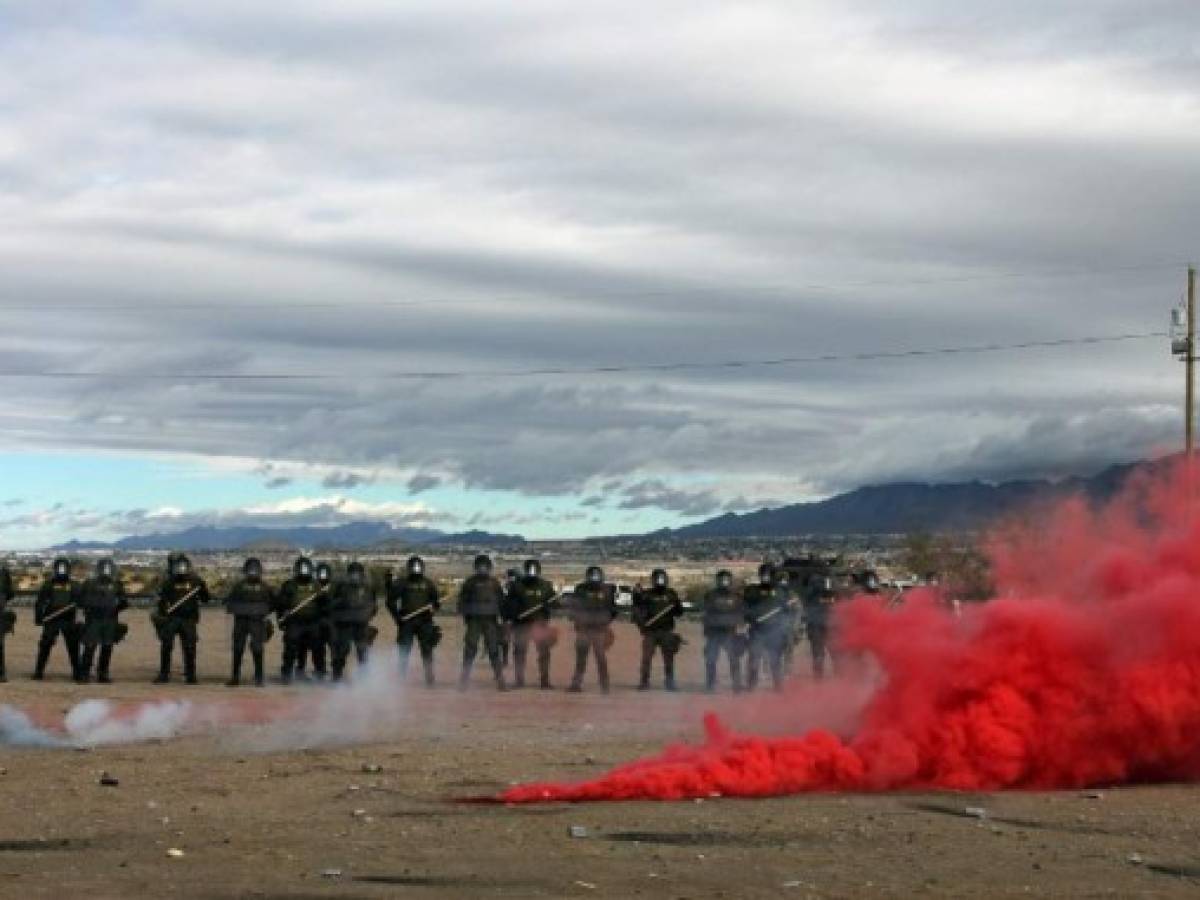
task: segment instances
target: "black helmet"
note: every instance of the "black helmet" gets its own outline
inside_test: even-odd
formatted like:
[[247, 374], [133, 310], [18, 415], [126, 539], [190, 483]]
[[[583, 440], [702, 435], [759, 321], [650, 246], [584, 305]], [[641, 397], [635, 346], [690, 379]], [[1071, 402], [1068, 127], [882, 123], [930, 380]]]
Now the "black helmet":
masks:
[[294, 562], [293, 569], [293, 577], [304, 579], [311, 578], [313, 574], [313, 564], [311, 559], [302, 555], [297, 558]]
[[733, 581], [733, 577], [731, 572], [725, 569], [717, 571], [715, 578], [715, 584], [718, 589], [727, 590], [732, 587]]
[[758, 576], [760, 584], [767, 585], [774, 583], [775, 579], [775, 573], [774, 566], [769, 563], [762, 563], [758, 569]]
[[669, 576], [665, 569], [657, 568], [651, 572], [651, 582], [654, 588], [666, 588], [669, 584]]
[[365, 584], [366, 580], [366, 572], [365, 568], [361, 562], [353, 561], [347, 567], [347, 578], [350, 583], [357, 586]]
[[321, 562], [316, 565], [315, 570], [315, 579], [322, 584], [328, 584], [332, 579], [332, 570], [329, 564], [325, 562]]
[[866, 591], [872, 593], [878, 592], [880, 588], [880, 581], [877, 573], [873, 570], [869, 570], [863, 575], [862, 582], [863, 586]]
[[410, 576], [419, 576], [424, 574], [425, 567], [423, 559], [419, 556], [414, 555], [407, 560], [406, 567], [407, 574]]
[[103, 558], [97, 561], [95, 568], [96, 576], [103, 579], [110, 579], [114, 577], [116, 573], [116, 568], [112, 558]]
[[541, 563], [536, 559], [527, 559], [523, 565], [523, 569], [525, 577], [530, 578], [538, 578], [541, 574]]
[[787, 586], [790, 585], [790, 574], [785, 568], [781, 568], [775, 571], [775, 584]]
[[190, 560], [184, 553], [177, 553], [171, 564], [171, 574], [175, 577], [184, 577], [190, 575], [192, 570]]
[[53, 575], [56, 579], [63, 580], [69, 578], [71, 567], [69, 559], [62, 557], [58, 557], [53, 561], [52, 568]]
[[834, 578], [828, 573], [821, 573], [813, 576], [813, 583], [816, 590], [822, 594], [831, 594], [834, 590]]
[[602, 568], [598, 566], [591, 566], [587, 568], [585, 576], [587, 583], [600, 584], [604, 583], [605, 576]]
[[474, 572], [479, 575], [491, 575], [493, 568], [493, 564], [491, 558], [485, 554], [480, 554], [475, 557], [473, 565]]
[[243, 575], [251, 581], [256, 581], [260, 580], [263, 574], [263, 567], [261, 561], [257, 558], [251, 557], [246, 559], [243, 565]]

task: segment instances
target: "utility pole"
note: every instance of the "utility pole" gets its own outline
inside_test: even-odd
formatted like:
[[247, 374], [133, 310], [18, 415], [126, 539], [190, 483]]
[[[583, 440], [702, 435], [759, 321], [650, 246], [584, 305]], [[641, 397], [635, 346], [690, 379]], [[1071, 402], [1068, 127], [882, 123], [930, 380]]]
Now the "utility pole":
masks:
[[1195, 283], [1196, 271], [1194, 266], [1188, 266], [1187, 298], [1187, 339], [1185, 408], [1185, 452], [1189, 465], [1193, 459], [1194, 441], [1195, 393], [1196, 332]]

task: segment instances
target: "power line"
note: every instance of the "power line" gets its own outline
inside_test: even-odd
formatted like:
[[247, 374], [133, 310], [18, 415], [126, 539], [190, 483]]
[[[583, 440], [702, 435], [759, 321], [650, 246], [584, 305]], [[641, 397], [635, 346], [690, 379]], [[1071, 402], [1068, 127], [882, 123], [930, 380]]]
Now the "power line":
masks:
[[444, 380], [606, 375], [615, 374], [763, 368], [809, 364], [897, 360], [913, 358], [992, 353], [1024, 350], [1107, 344], [1168, 337], [1169, 331], [1143, 332], [1006, 343], [981, 344], [885, 351], [709, 361], [681, 361], [658, 363], [486, 370], [443, 370], [366, 373], [224, 373], [57, 371], [0, 371], [0, 378], [23, 379], [96, 379], [142, 381], [245, 381], [422, 380]]
[[532, 290], [527, 292], [466, 298], [419, 299], [415, 300], [265, 301], [223, 303], [174, 303], [158, 305], [126, 303], [108, 304], [0, 304], [0, 311], [27, 312], [132, 312], [147, 314], [183, 312], [234, 313], [247, 310], [309, 310], [370, 309], [385, 310], [550, 299], [579, 301], [613, 299], [636, 299], [666, 297], [686, 297], [701, 294], [793, 294], [805, 291], [830, 292], [869, 287], [918, 287], [1004, 280], [1083, 277], [1087, 275], [1182, 268], [1185, 264], [1177, 261], [1168, 261], [1041, 271], [1008, 271], [924, 278], [851, 280], [839, 282], [809, 283], [790, 282], [771, 285], [699, 285], [687, 287], [620, 291], [593, 291], [571, 294]]

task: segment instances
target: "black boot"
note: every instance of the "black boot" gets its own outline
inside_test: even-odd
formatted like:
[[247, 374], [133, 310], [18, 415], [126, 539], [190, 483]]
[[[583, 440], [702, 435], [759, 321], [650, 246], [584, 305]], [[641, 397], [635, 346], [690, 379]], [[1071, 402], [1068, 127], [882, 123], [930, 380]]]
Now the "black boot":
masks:
[[263, 652], [260, 650], [251, 650], [254, 669], [254, 681], [256, 686], [260, 687], [264, 686], [264, 665]]
[[232, 661], [231, 670], [231, 675], [229, 679], [226, 683], [226, 687], [236, 687], [240, 685], [241, 659], [239, 656], [235, 656]]
[[32, 680], [41, 681], [44, 679], [44, 673], [49, 657], [51, 647], [39, 644], [35, 666], [35, 670], [32, 676]]
[[112, 645], [107, 645], [100, 648], [97, 676], [97, 682], [103, 684], [111, 684], [110, 672], [113, 649]]
[[183, 648], [185, 675], [186, 684], [193, 685], [198, 684], [196, 662], [196, 656], [197, 652], [195, 647], [185, 647]]
[[76, 680], [82, 682], [90, 682], [94, 662], [96, 649], [95, 645], [90, 645], [83, 648], [79, 661], [79, 666], [76, 675]]
[[2, 635], [0, 635], [0, 683], [7, 683], [5, 653], [5, 643]]
[[160, 667], [158, 675], [153, 681], [157, 684], [163, 684], [169, 682], [172, 657], [172, 644], [164, 642], [160, 646]]
[[664, 658], [664, 686], [667, 691], [672, 692], [678, 691], [677, 689], [674, 672], [674, 660], [673, 656], [669, 658]]
[[427, 687], [432, 687], [435, 683], [435, 678], [433, 658], [422, 658], [424, 673], [424, 679]]

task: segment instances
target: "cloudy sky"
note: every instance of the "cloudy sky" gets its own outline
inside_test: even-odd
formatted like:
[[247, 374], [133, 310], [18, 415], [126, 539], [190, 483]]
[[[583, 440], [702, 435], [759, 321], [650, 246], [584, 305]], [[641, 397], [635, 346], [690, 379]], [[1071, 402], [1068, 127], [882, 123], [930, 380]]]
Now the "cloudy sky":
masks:
[[[214, 521], [328, 523], [370, 518], [456, 530], [474, 526], [544, 537], [641, 530], [893, 480], [1062, 475], [1176, 446], [1182, 374], [1162, 338], [1022, 351], [721, 369], [579, 373], [577, 369], [881, 352], [1163, 331], [1197, 246], [1200, 196], [1200, 5], [1191, 0], [1020, 0], [982, 5], [936, 0], [657, 0], [653, 3], [467, 0], [7, 2], [0, 6], [0, 545], [28, 548], [69, 536], [110, 537]], [[312, 378], [212, 379], [214, 375], [304, 375]]]

